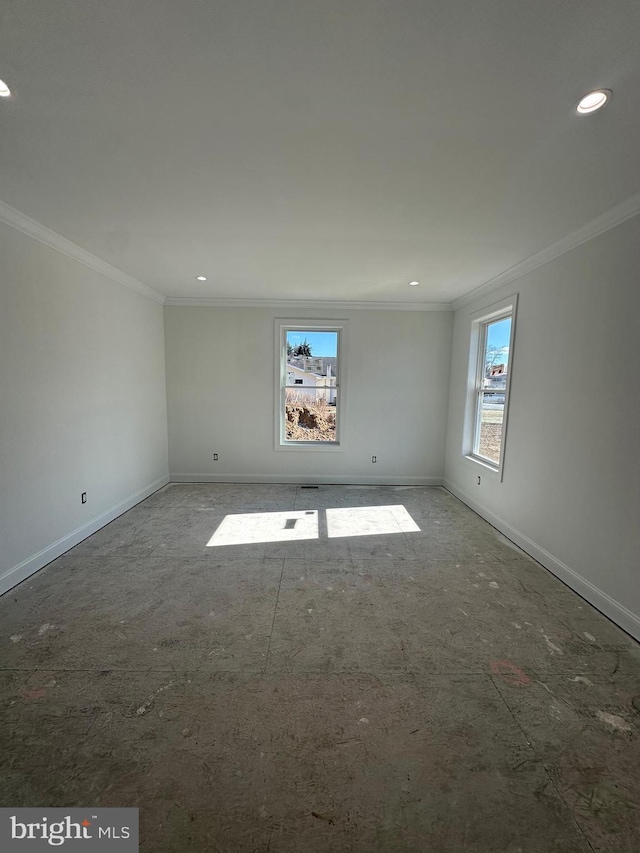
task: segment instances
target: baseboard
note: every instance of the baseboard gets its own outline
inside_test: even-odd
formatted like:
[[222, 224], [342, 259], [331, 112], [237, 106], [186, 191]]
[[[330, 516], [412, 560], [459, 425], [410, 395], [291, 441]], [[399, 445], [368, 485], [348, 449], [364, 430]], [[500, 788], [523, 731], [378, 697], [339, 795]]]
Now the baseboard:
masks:
[[582, 576], [493, 512], [485, 507], [445, 478], [444, 487], [450, 492], [512, 541], [519, 547], [634, 638], [640, 642], [640, 618], [617, 601]]
[[141, 490], [88, 522], [5, 572], [0, 578], [0, 596], [85, 539], [164, 486], [169, 482], [169, 477], [165, 476], [150, 484]]
[[300, 475], [287, 477], [283, 476], [236, 474], [190, 474], [178, 473], [170, 475], [170, 482], [175, 483], [248, 483], [290, 484], [347, 485], [377, 485], [400, 486], [443, 486], [443, 477], [384, 476]]

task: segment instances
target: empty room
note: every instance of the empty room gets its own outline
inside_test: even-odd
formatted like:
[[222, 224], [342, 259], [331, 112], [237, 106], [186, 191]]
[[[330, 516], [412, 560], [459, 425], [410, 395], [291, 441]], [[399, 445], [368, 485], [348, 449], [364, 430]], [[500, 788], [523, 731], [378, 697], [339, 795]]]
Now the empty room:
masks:
[[638, 853], [640, 838], [640, 11], [638, 2], [463, 0], [209, 0], [0, 0], [0, 849], [171, 853]]

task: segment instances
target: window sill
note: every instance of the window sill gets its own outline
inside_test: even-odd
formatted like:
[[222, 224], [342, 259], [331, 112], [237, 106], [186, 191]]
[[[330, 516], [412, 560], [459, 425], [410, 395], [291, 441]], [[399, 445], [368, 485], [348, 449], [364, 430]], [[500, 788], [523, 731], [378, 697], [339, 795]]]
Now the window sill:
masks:
[[334, 443], [318, 442], [311, 441], [309, 442], [296, 442], [278, 443], [274, 446], [276, 451], [305, 451], [340, 452], [344, 450], [342, 445]]
[[492, 472], [496, 474], [500, 474], [500, 466], [492, 464], [491, 462], [480, 457], [470, 454], [464, 454], [463, 457], [466, 460], [470, 462], [480, 466], [487, 471]]

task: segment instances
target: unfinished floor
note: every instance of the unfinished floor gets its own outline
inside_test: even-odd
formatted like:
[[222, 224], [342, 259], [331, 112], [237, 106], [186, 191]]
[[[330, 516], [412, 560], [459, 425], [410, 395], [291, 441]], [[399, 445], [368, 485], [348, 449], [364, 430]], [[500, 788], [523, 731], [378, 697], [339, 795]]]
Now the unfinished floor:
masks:
[[0, 599], [2, 633], [0, 806], [139, 806], [142, 851], [252, 853], [473, 851], [531, 853], [640, 850], [640, 656], [635, 642], [443, 489], [196, 484], [167, 486]]

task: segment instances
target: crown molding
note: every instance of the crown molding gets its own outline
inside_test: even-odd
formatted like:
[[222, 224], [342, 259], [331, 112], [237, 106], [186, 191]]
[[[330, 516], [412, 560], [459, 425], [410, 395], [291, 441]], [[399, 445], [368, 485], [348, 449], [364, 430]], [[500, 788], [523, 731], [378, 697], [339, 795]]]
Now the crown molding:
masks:
[[575, 248], [632, 218], [640, 213], [640, 191], [549, 246], [474, 288], [451, 304], [455, 311], [502, 287], [569, 252]]
[[386, 302], [361, 301], [301, 300], [273, 300], [194, 297], [165, 297], [165, 306], [179, 306], [233, 308], [263, 308], [289, 310], [367, 310], [426, 311], [447, 312], [452, 311], [452, 305], [448, 303]]
[[126, 273], [78, 246], [47, 227], [27, 216], [4, 202], [0, 201], [0, 221], [31, 237], [117, 283], [163, 305], [165, 299], [163, 295]]
[[640, 214], [640, 191], [559, 240], [499, 274], [478, 285], [452, 303], [440, 302], [404, 302], [242, 299], [206, 297], [167, 297], [121, 270], [68, 240], [52, 230], [0, 200], [0, 221], [31, 237], [104, 276], [160, 304], [171, 306], [193, 306], [227, 308], [266, 308], [304, 310], [371, 310], [428, 311], [444, 312], [455, 311], [489, 294], [569, 252], [586, 242]]

